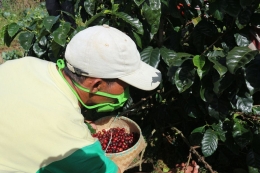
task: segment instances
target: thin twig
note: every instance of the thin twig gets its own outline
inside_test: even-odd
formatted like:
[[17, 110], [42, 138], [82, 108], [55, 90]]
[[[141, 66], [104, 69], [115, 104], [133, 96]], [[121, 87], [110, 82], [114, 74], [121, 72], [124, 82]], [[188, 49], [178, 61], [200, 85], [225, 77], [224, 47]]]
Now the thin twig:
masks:
[[191, 152], [197, 157], [199, 161], [203, 163], [205, 165], [205, 169], [206, 168], [212, 173], [216, 173], [212, 168], [204, 159], [204, 157], [199, 154], [196, 150], [197, 147], [198, 149], [197, 145], [196, 147], [192, 147], [189, 143], [187, 139], [183, 134], [181, 131], [174, 127], [172, 127], [172, 130], [176, 131], [182, 138], [185, 143], [189, 146]]

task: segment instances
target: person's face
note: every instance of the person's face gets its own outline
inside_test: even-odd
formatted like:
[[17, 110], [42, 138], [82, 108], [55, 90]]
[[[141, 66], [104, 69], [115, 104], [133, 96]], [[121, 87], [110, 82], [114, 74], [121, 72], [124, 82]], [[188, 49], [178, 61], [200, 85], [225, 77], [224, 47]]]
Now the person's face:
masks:
[[[94, 84], [91, 89], [90, 89], [92, 93], [89, 93], [88, 98], [87, 102], [86, 100], [86, 105], [93, 105], [101, 103], [113, 103], [117, 100], [103, 96], [96, 95], [95, 92], [98, 91], [99, 91], [115, 95], [119, 95], [123, 93], [124, 91], [128, 86], [129, 85], [124, 82], [119, 80], [115, 80], [115, 81], [108, 84], [108, 83], [103, 80], [102, 79], [97, 81], [94, 79], [92, 84]], [[88, 83], [91, 84], [91, 83], [92, 82]], [[88, 88], [87, 85], [86, 87]]]

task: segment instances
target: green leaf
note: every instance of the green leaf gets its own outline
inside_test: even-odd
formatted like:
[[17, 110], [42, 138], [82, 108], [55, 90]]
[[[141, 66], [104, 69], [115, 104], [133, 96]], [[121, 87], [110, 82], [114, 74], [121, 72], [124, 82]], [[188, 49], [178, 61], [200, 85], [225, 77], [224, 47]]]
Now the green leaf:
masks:
[[210, 67], [209, 63], [205, 63], [205, 64], [202, 69], [197, 69], [197, 73], [201, 80], [205, 75], [207, 75], [209, 71], [211, 66]]
[[174, 65], [174, 60], [177, 56], [176, 52], [172, 50], [168, 49], [164, 47], [160, 48], [160, 53], [162, 57], [162, 58], [167, 65], [169, 66]]
[[221, 77], [227, 72], [227, 68], [220, 63], [218, 62], [218, 58], [208, 57], [208, 59], [215, 65], [213, 67], [216, 69], [220, 76]]
[[105, 16], [105, 12], [104, 11], [100, 11], [102, 12], [96, 14], [90, 18], [90, 19], [86, 21], [85, 25], [85, 29], [86, 28], [93, 22], [98, 18], [102, 16]]
[[202, 147], [201, 147], [203, 155], [206, 157], [210, 156], [216, 151], [218, 143], [218, 138], [216, 134], [213, 130], [209, 129], [205, 131], [205, 133], [202, 140]]
[[59, 18], [59, 16], [47, 16], [49, 17], [45, 17], [43, 21], [43, 24], [47, 31], [51, 32], [51, 30], [53, 26], [57, 21]]
[[259, 115], [260, 113], [260, 106], [256, 105], [254, 105], [252, 109], [253, 114]]
[[232, 135], [235, 140], [235, 142], [241, 147], [239, 148], [243, 148], [251, 142], [251, 135], [252, 135], [249, 130], [250, 129], [245, 128], [244, 123], [244, 122], [236, 118], [234, 118], [234, 123], [233, 128]]
[[85, 0], [84, 3], [84, 7], [86, 11], [89, 15], [93, 16], [93, 12], [94, 14], [96, 0]]
[[15, 23], [12, 23], [8, 25], [8, 30], [7, 30], [10, 37], [12, 37], [16, 35], [20, 28], [20, 26], [19, 25]]
[[211, 127], [213, 128], [215, 132], [218, 136], [218, 137], [221, 141], [225, 142], [226, 138], [225, 134], [227, 133], [225, 132], [228, 132], [223, 130], [223, 125], [222, 121], [218, 121], [220, 122], [217, 124], [214, 123]]
[[179, 66], [181, 66], [183, 62], [185, 62], [187, 60], [192, 60], [193, 56], [193, 55], [183, 52], [178, 52], [177, 55], [177, 57], [172, 59], [173, 60], [167, 62], [170, 62], [170, 65]]
[[146, 48], [140, 53], [142, 61], [143, 61], [152, 66], [153, 67], [157, 68], [160, 61], [160, 53], [159, 48], [156, 48], [154, 49], [150, 46]]
[[34, 42], [33, 49], [34, 53], [36, 54], [39, 59], [45, 52], [46, 54], [46, 49], [44, 49], [40, 48], [39, 44], [36, 42], [35, 44]]
[[32, 46], [32, 41], [34, 37], [34, 34], [31, 32], [27, 32], [29, 31], [25, 32], [24, 32], [19, 35], [19, 41], [24, 50], [28, 51]]
[[248, 39], [247, 37], [242, 35], [238, 33], [237, 33], [233, 36], [235, 36], [236, 42], [238, 46], [243, 47], [247, 47], [250, 43], [249, 37]]
[[244, 95], [237, 96], [237, 99], [236, 108], [241, 111], [245, 113], [251, 113], [252, 111], [253, 101], [253, 97], [248, 93], [244, 93]]
[[214, 86], [213, 90], [218, 96], [218, 97], [232, 84], [234, 80], [234, 76], [232, 75], [228, 72], [229, 73], [227, 73], [219, 78], [218, 80], [214, 82]]
[[151, 33], [151, 38], [153, 38], [153, 35], [156, 34], [159, 28], [161, 13], [161, 4], [160, 0], [150, 0], [150, 6], [145, 2], [142, 7], [142, 10], [144, 17], [148, 23], [151, 27], [150, 31]]
[[112, 13], [115, 15], [119, 18], [123, 19], [124, 21], [128, 23], [132, 26], [134, 27], [136, 33], [137, 32], [139, 34], [143, 35], [144, 32], [142, 23], [138, 20], [140, 19], [134, 18], [133, 18], [129, 15], [123, 12], [118, 12], [116, 13]]
[[221, 10], [221, 7], [222, 5], [220, 1], [215, 1], [211, 3], [210, 2], [209, 11], [211, 15], [212, 13], [212, 16], [218, 20], [222, 21], [224, 16], [224, 15]]
[[233, 74], [240, 68], [244, 66], [248, 63], [255, 57], [258, 52], [258, 50], [252, 50], [247, 47], [235, 47], [229, 52], [226, 58], [227, 59], [226, 63], [229, 71]]
[[205, 131], [205, 126], [200, 126], [202, 127], [198, 127], [194, 129], [191, 133], [191, 134], [196, 133], [204, 133]]
[[112, 13], [113, 13], [117, 12], [119, 8], [119, 4], [113, 4], [112, 7]]
[[14, 37], [10, 37], [9, 33], [8, 32], [8, 25], [6, 25], [2, 28], [3, 36], [3, 41], [5, 45], [9, 47], [10, 46], [12, 41], [13, 41]]
[[209, 102], [211, 103], [209, 104], [208, 105], [208, 114], [212, 117], [219, 121], [220, 120], [224, 121], [224, 120], [228, 114], [230, 110], [229, 106], [229, 102], [227, 99], [219, 98], [215, 97], [217, 96], [213, 96], [212, 100], [208, 101]]
[[175, 75], [175, 83], [177, 88], [180, 93], [184, 92], [186, 90], [191, 87], [194, 82], [195, 76], [195, 70], [196, 69], [192, 68], [186, 66], [184, 67], [179, 67], [176, 72]]
[[59, 55], [61, 48], [62, 48], [60, 44], [59, 44], [54, 41], [52, 41], [51, 46], [51, 51], [53, 55], [53, 57], [52, 61], [54, 62], [58, 61], [56, 60], [60, 58], [60, 53]]
[[63, 22], [65, 23], [61, 23], [58, 29], [55, 30], [52, 34], [53, 38], [54, 36], [54, 41], [59, 44], [63, 47], [65, 46], [67, 37], [69, 36], [67, 35], [70, 30], [70, 28], [71, 24], [68, 22]]
[[134, 0], [135, 4], [139, 7], [145, 0]]
[[194, 66], [195, 66], [199, 69], [201, 70], [205, 64], [205, 57], [203, 56], [197, 55], [193, 57], [193, 62]]
[[135, 43], [136, 43], [138, 47], [142, 49], [142, 41], [140, 37], [136, 32], [132, 31], [133, 35], [135, 39]]
[[255, 168], [250, 166], [248, 166], [248, 173], [259, 173], [260, 171], [260, 169]]

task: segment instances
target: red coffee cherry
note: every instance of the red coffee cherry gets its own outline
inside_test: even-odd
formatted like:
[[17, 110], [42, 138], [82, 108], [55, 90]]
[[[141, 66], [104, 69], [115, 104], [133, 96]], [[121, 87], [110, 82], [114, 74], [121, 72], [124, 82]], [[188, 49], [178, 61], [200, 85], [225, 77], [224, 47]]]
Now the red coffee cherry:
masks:
[[107, 152], [105, 153], [116, 153], [124, 151], [130, 148], [135, 145], [138, 140], [140, 136], [139, 134], [135, 132], [127, 133], [124, 128], [117, 127], [115, 128], [111, 128], [108, 130], [102, 129], [102, 130], [97, 132], [97, 133], [92, 134], [92, 136], [98, 138], [98, 139], [100, 142], [103, 150]]

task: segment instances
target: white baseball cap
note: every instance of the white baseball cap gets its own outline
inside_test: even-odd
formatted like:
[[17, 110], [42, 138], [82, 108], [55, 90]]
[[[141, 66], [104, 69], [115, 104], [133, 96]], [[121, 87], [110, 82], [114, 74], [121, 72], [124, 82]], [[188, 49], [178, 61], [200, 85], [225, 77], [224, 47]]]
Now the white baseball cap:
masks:
[[124, 33], [117, 29], [106, 25], [101, 25], [97, 26], [93, 26], [83, 30], [76, 34], [67, 45], [65, 53], [65, 58], [67, 62], [67, 67], [73, 72], [82, 75], [92, 77], [107, 79], [113, 79], [117, 78], [137, 88], [144, 90], [152, 90], [156, 88], [160, 83], [161, 79], [161, 72], [155, 68], [147, 64], [141, 60], [139, 52], [137, 49], [136, 45], [132, 39]]

